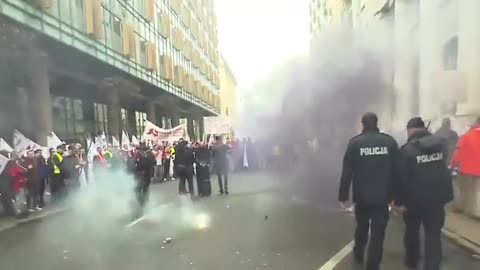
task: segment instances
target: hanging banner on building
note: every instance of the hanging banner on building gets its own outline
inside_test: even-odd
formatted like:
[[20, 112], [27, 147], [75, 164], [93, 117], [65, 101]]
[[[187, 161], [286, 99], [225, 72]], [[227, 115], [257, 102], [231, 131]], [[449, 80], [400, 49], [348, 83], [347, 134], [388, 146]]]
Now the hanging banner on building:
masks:
[[31, 149], [29, 150], [41, 149], [41, 146], [36, 143], [33, 141], [27, 138], [21, 133], [17, 130], [14, 130], [13, 138], [14, 146], [14, 150], [21, 154], [23, 154], [26, 150]]
[[205, 133], [208, 134], [227, 134], [232, 132], [232, 126], [228, 118], [220, 116], [215, 116], [217, 117], [204, 117], [204, 125]]
[[171, 129], [164, 129], [157, 126], [149, 121], [146, 121], [145, 124], [144, 138], [147, 140], [151, 140], [155, 142], [160, 141], [166, 141], [170, 142], [177, 141], [182, 138], [185, 138], [186, 130], [185, 131], [185, 126], [186, 125], [182, 124]]
[[9, 152], [13, 152], [13, 150], [9, 144], [2, 138], [0, 138], [0, 151], [5, 151], [11, 153]]

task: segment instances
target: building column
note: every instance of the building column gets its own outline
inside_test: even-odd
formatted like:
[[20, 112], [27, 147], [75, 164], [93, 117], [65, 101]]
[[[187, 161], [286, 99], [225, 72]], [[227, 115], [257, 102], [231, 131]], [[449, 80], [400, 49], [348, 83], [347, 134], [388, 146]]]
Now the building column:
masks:
[[480, 18], [478, 15], [478, 10], [480, 10], [480, 1], [476, 0], [458, 0], [458, 31], [459, 53], [458, 61], [459, 67], [459, 71], [466, 73], [466, 101], [459, 106], [457, 114], [462, 115], [470, 115], [480, 113], [480, 107], [477, 105], [480, 100], [480, 47], [477, 45], [480, 44]]
[[16, 121], [16, 128], [20, 130], [26, 137], [32, 138], [36, 140], [37, 134], [34, 134], [36, 127], [34, 124], [37, 125], [37, 121], [34, 121], [33, 117], [34, 117], [32, 105], [35, 102], [32, 102], [33, 99], [29, 95], [28, 90], [24, 87], [16, 87], [15, 91], [16, 95], [16, 106], [18, 109], [18, 117]]
[[196, 121], [198, 126], [199, 133], [198, 135], [198, 139], [203, 141], [204, 139], [204, 118], [201, 114], [200, 116], [198, 116]]
[[172, 128], [173, 128], [179, 125], [180, 123], [180, 117], [178, 113], [175, 112], [171, 114], [171, 120], [170, 118]]
[[151, 122], [156, 125], [158, 125], [157, 120], [156, 108], [156, 104], [154, 102], [149, 101], [146, 105], [147, 116], [147, 120]]
[[86, 127], [86, 132], [88, 132], [93, 138], [96, 134], [95, 133], [95, 122], [94, 124], [95, 118], [95, 110], [94, 106], [93, 101], [89, 100], [83, 100], [82, 104], [83, 118], [87, 126]]
[[419, 84], [420, 108], [420, 115], [427, 120], [431, 120], [439, 116], [440, 112], [440, 98], [433, 88], [433, 76], [435, 72], [443, 69], [442, 64], [442, 53], [443, 43], [441, 39], [441, 33], [443, 30], [438, 26], [438, 22], [443, 20], [438, 11], [440, 0], [430, 0], [428, 1], [421, 1], [420, 4], [421, 9], [420, 14], [421, 19], [419, 36], [420, 38], [420, 49], [419, 53], [420, 57], [420, 80]]
[[130, 137], [133, 135], [137, 136], [137, 130], [136, 123], [135, 110], [133, 109], [128, 109], [127, 116], [128, 126], [128, 128], [127, 132], [128, 132]]
[[416, 12], [416, 4], [411, 1], [398, 1], [395, 7], [395, 21], [394, 25], [395, 41], [395, 71], [394, 78], [395, 104], [394, 129], [403, 128], [406, 122], [410, 118], [416, 113], [416, 110], [414, 101], [419, 99], [417, 91], [418, 87], [415, 83], [415, 76], [416, 50], [414, 46], [415, 38], [412, 29], [419, 19]]
[[197, 139], [194, 128], [193, 118], [192, 117], [188, 117], [187, 120], [187, 130], [188, 136], [189, 136], [191, 141], [196, 141]]
[[32, 99], [30, 104], [35, 127], [35, 138], [38, 144], [45, 146], [47, 145], [47, 138], [52, 131], [53, 127], [52, 112], [50, 92], [50, 84], [48, 68], [48, 56], [46, 53], [38, 51], [34, 51], [31, 56], [30, 74], [31, 82], [31, 93]]
[[120, 96], [118, 91], [114, 89], [107, 89], [106, 93], [107, 99], [107, 108], [108, 122], [109, 136], [113, 136], [118, 139], [120, 139], [119, 134], [120, 136], [121, 122], [121, 115]]

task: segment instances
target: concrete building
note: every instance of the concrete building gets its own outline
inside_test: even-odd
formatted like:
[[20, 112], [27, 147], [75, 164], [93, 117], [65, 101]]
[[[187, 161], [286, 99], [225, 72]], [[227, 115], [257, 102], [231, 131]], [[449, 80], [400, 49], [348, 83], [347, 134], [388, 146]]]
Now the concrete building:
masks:
[[313, 39], [324, 29], [329, 25], [334, 25], [351, 24], [350, 5], [349, 0], [311, 0], [310, 5], [310, 28], [311, 38]]
[[454, 122], [460, 125], [456, 129], [464, 129], [480, 111], [477, 101], [480, 97], [480, 80], [478, 75], [480, 71], [480, 51], [477, 47], [480, 43], [480, 33], [477, 26], [480, 21], [475, 11], [480, 8], [480, 1], [470, 0], [432, 0], [430, 1], [397, 1], [395, 13], [396, 55], [398, 62], [396, 68], [396, 86], [398, 101], [396, 117], [397, 121], [402, 122], [413, 114], [418, 114], [438, 124], [443, 116], [449, 116], [457, 118]]
[[189, 135], [193, 139], [201, 133], [204, 116], [218, 115], [220, 111], [220, 87], [218, 41], [213, 0], [174, 0], [166, 1], [144, 0], [79, 0], [75, 1], [55, 0], [0, 0], [0, 68], [3, 76], [0, 82], [0, 137], [10, 138], [15, 127], [42, 145], [46, 145], [46, 137], [53, 129], [63, 140], [102, 132], [119, 137], [121, 130], [127, 130], [129, 134], [140, 136], [143, 132], [144, 120], [148, 119], [160, 126], [168, 127], [177, 125], [181, 118], [186, 118]]
[[[358, 28], [367, 27], [378, 19], [378, 13], [374, 10], [381, 10], [384, 15], [390, 14], [391, 19], [380, 21], [381, 27], [392, 28], [395, 65], [394, 70], [394, 98], [392, 121], [394, 128], [403, 129], [406, 121], [414, 115], [419, 115], [432, 122], [434, 128], [444, 116], [449, 116], [457, 118], [456, 124], [467, 125], [480, 110], [476, 102], [480, 97], [480, 80], [478, 76], [480, 68], [480, 52], [477, 47], [480, 42], [480, 33], [477, 29], [478, 20], [474, 10], [480, 9], [480, 1], [470, 0], [431, 0], [427, 1], [413, 0], [407, 1], [376, 0], [358, 2], [365, 2], [353, 7], [354, 23]], [[385, 13], [386, 9], [394, 12]]]
[[228, 118], [231, 124], [234, 126], [238, 123], [238, 103], [237, 82], [235, 76], [230, 68], [227, 63], [223, 56], [220, 56], [219, 62], [220, 86], [220, 101], [221, 115]]
[[[480, 20], [475, 13], [480, 7], [480, 1], [474, 0], [430, 0], [426, 1], [414, 0], [403, 1], [385, 0], [352, 0], [347, 3], [345, 10], [350, 10], [354, 27], [374, 37], [392, 41], [394, 61], [393, 82], [393, 92], [387, 107], [390, 107], [392, 128], [403, 129], [406, 121], [414, 115], [420, 115], [426, 119], [432, 121], [434, 127], [445, 115], [457, 118], [455, 122], [465, 125], [471, 121], [474, 116], [480, 113], [480, 107], [476, 103], [480, 98], [480, 51], [477, 46], [480, 42], [480, 32], [477, 26]], [[312, 33], [321, 29], [317, 27], [322, 21], [329, 20], [328, 11], [323, 18], [318, 19], [317, 13], [313, 12], [312, 19]], [[312, 1], [312, 6], [318, 7], [318, 1]]]

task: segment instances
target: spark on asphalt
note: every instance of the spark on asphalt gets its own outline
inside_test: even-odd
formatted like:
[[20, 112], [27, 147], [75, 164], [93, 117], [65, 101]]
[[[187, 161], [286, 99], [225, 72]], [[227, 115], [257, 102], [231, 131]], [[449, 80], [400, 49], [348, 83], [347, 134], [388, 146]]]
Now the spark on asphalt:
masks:
[[200, 230], [202, 230], [207, 228], [210, 226], [210, 222], [211, 220], [209, 215], [204, 213], [199, 213], [201, 214], [197, 214], [195, 220], [195, 227]]

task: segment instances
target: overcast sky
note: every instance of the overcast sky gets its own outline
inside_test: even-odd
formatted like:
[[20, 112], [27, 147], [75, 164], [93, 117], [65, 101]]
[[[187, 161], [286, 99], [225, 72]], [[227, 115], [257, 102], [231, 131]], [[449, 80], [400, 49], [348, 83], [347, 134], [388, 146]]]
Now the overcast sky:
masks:
[[309, 0], [216, 0], [216, 9], [220, 51], [224, 56], [230, 67], [236, 75], [240, 90], [247, 88], [260, 78], [265, 75], [274, 67], [293, 55], [306, 53], [308, 48], [309, 32]]

